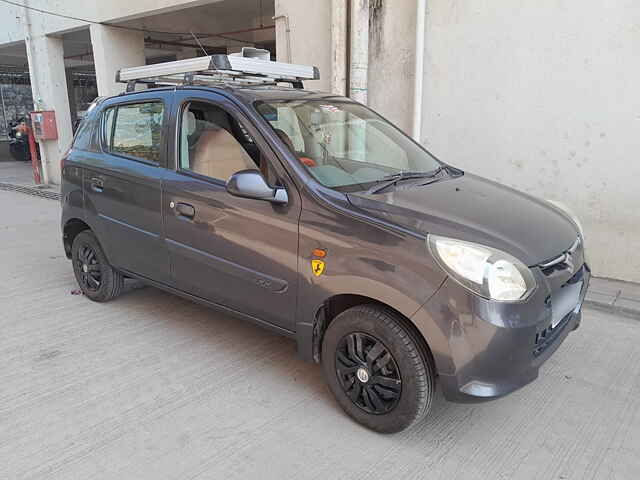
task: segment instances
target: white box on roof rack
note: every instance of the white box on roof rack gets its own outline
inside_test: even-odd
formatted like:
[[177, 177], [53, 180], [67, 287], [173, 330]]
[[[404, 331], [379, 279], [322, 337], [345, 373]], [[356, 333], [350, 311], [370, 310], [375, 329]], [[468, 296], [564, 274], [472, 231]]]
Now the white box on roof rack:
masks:
[[278, 62], [263, 59], [256, 55], [253, 49], [243, 49], [242, 55], [215, 55], [142, 66], [125, 68], [119, 70], [116, 76], [116, 81], [125, 83], [129, 82], [144, 81], [151, 82], [155, 79], [176, 75], [189, 75], [211, 75], [216, 77], [225, 76], [229, 80], [238, 81], [243, 77], [259, 76], [277, 81], [299, 82], [303, 80], [319, 79], [319, 72], [316, 67]]
[[245, 73], [263, 75], [271, 77], [296, 78], [301, 80], [306, 79], [318, 79], [319, 75], [316, 67], [277, 62], [238, 56], [226, 55], [222, 55], [219, 57], [225, 57], [230, 64], [231, 70]]
[[169, 62], [165, 62], [152, 65], [147, 65], [136, 67], [123, 68], [118, 71], [116, 77], [116, 82], [125, 82], [139, 80], [143, 79], [169, 75], [195, 72], [211, 70], [212, 64], [211, 56], [207, 56]]

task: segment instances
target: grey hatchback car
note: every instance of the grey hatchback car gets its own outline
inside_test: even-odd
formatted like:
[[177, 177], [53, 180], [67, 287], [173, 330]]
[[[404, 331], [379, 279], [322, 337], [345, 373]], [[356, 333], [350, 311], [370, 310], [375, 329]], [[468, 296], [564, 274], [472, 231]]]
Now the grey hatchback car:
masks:
[[437, 380], [446, 399], [459, 402], [478, 402], [506, 395], [537, 378], [540, 366], [581, 322], [581, 307], [590, 279], [579, 222], [568, 213], [549, 203], [443, 163], [369, 108], [343, 97], [280, 86], [226, 86], [154, 88], [96, 100], [89, 110], [62, 165], [62, 231], [64, 248], [81, 289], [90, 300], [104, 302], [119, 295], [126, 278], [132, 278], [258, 324], [295, 339], [300, 357], [322, 364], [328, 385], [342, 408], [357, 422], [379, 432], [397, 432], [421, 419], [430, 409]]

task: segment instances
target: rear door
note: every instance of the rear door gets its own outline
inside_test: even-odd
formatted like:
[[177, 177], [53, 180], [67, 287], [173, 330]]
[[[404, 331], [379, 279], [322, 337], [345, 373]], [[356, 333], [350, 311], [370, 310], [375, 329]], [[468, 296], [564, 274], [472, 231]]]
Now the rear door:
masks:
[[[298, 224], [301, 207], [300, 197], [295, 186], [262, 136], [244, 115], [228, 100], [211, 92], [199, 92], [195, 98], [193, 91], [184, 90], [175, 93], [177, 132], [170, 137], [177, 143], [171, 150], [176, 159], [174, 168], [169, 168], [163, 186], [163, 212], [170, 258], [173, 285], [182, 290], [289, 330], [293, 330], [297, 295]], [[226, 192], [226, 181], [231, 174], [247, 168], [259, 169], [269, 184], [285, 187], [290, 201], [285, 205], [277, 205], [264, 201], [235, 197]]]
[[99, 240], [111, 264], [118, 268], [164, 283], [168, 281], [168, 256], [163, 237], [161, 210], [161, 180], [166, 164], [166, 135], [171, 103], [172, 91], [155, 91], [107, 100], [101, 113], [100, 134], [101, 153], [87, 157], [83, 180], [86, 212], [96, 226]]

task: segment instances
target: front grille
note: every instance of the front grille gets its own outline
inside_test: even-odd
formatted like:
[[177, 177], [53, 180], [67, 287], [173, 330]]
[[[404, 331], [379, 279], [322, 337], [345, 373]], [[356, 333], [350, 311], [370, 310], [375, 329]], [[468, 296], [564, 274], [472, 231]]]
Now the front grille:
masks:
[[556, 339], [568, 324], [575, 312], [569, 312], [554, 328], [550, 325], [539, 333], [536, 333], [533, 354], [536, 357], [543, 353]]
[[[534, 357], [536, 357], [543, 353], [548, 347], [552, 345], [557, 338], [566, 327], [578, 310], [573, 310], [568, 313], [553, 327], [549, 325], [544, 329], [536, 333], [535, 337], [533, 353]], [[562, 295], [561, 289], [571, 286], [583, 281], [587, 270], [587, 266], [582, 266], [579, 270], [572, 275], [561, 287], [545, 299], [545, 307], [553, 309], [553, 301], [554, 295]], [[586, 286], [583, 283], [578, 298], [578, 305], [582, 302]]]
[[578, 236], [574, 243], [565, 251], [556, 257], [553, 258], [539, 264], [538, 265], [544, 275], [549, 276], [558, 271], [569, 269], [572, 273], [581, 267], [584, 262], [583, 242], [580, 236]]

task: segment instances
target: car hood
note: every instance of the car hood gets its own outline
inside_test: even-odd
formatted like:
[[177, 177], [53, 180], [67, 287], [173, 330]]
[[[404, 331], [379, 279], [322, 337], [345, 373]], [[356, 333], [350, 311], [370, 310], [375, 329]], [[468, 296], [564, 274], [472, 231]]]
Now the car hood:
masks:
[[568, 216], [548, 203], [505, 186], [471, 174], [465, 174], [454, 178], [447, 178], [428, 185], [400, 184], [395, 187], [389, 187], [388, 192], [379, 194], [349, 193], [348, 198], [352, 205], [366, 214], [424, 235], [431, 233], [487, 245], [509, 253], [530, 266], [543, 262], [557, 256], [569, 248], [575, 241], [578, 234], [576, 226]]

